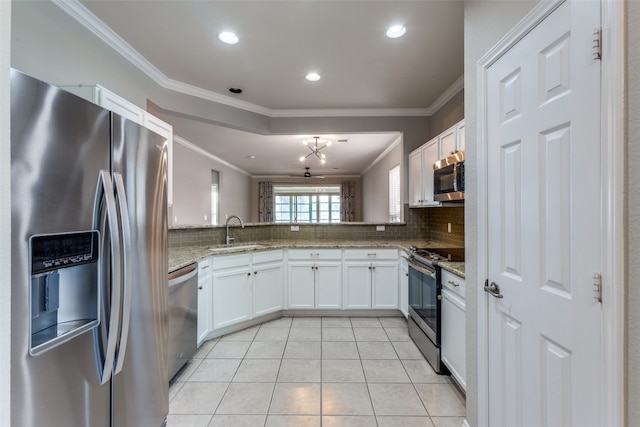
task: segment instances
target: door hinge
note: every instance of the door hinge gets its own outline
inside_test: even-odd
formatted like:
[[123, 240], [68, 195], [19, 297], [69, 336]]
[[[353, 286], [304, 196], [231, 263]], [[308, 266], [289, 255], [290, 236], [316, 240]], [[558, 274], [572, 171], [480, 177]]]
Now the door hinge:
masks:
[[596, 27], [598, 28], [594, 28], [593, 35], [593, 42], [592, 46], [593, 52], [593, 59], [596, 60], [600, 60], [602, 57], [602, 31], [600, 27]]
[[593, 297], [595, 302], [603, 303], [602, 302], [602, 278], [600, 273], [598, 272], [594, 272], [593, 275]]

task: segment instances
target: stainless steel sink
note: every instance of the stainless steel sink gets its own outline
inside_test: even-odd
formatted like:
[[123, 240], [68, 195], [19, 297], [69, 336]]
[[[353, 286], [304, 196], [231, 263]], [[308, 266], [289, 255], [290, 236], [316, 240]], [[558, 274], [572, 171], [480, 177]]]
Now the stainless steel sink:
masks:
[[210, 248], [210, 251], [215, 252], [224, 252], [235, 251], [250, 250], [254, 250], [262, 248], [264, 248], [264, 245], [256, 244], [246, 244], [244, 245], [235, 245]]

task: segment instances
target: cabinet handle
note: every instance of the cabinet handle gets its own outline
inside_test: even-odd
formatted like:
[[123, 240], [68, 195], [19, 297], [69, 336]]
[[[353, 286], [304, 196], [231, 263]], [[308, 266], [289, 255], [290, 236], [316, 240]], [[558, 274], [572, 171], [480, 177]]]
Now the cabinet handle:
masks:
[[453, 282], [455, 281], [449, 280], [448, 283], [449, 284], [455, 287], [458, 287], [459, 285], [460, 284]]
[[198, 289], [201, 290], [204, 288], [201, 286], [199, 286]]
[[320, 254], [318, 253], [311, 253], [310, 256], [312, 258], [319, 258]]
[[257, 275], [259, 273], [256, 271], [254, 271], [254, 275]]
[[250, 276], [252, 274], [249, 272], [248, 271], [247, 276]]
[[209, 268], [209, 266], [207, 265], [203, 266], [200, 268], [203, 270]]
[[407, 273], [405, 273], [405, 276], [407, 277], [410, 275]]
[[378, 257], [377, 256], [377, 254], [375, 253], [369, 253], [368, 252], [367, 257], [374, 258]]

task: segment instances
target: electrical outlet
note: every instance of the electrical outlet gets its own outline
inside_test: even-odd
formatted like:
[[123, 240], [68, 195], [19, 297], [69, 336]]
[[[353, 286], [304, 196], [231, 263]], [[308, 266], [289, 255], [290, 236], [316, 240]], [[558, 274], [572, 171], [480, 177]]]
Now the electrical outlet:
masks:
[[451, 223], [448, 223], [448, 233], [451, 233]]
[[300, 231], [299, 230], [299, 226], [297, 225], [292, 225], [291, 227], [291, 231], [296, 232]]
[[378, 232], [385, 231], [385, 225], [377, 225], [376, 227], [376, 231]]
[[178, 217], [176, 216], [174, 216], [174, 223], [177, 223], [178, 221]]
[[207, 215], [204, 215], [204, 221], [207, 221], [208, 217]]

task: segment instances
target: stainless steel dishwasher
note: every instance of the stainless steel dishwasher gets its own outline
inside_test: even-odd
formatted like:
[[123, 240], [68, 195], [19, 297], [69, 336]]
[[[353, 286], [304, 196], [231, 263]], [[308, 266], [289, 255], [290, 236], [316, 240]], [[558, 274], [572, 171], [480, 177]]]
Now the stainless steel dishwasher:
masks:
[[168, 351], [169, 378], [173, 379], [177, 372], [191, 359], [197, 348], [197, 302], [198, 266], [196, 262], [169, 274], [168, 279], [169, 290], [168, 307], [169, 338], [168, 342], [169, 346]]

